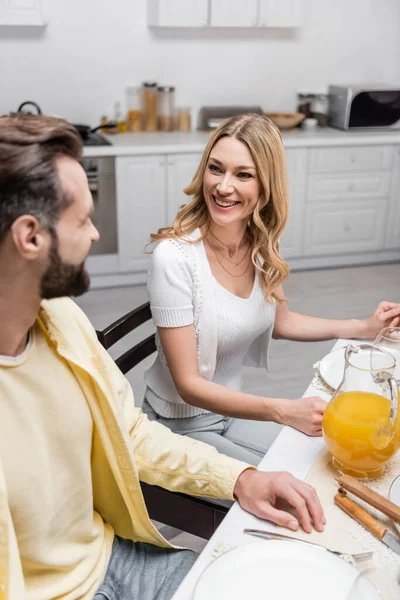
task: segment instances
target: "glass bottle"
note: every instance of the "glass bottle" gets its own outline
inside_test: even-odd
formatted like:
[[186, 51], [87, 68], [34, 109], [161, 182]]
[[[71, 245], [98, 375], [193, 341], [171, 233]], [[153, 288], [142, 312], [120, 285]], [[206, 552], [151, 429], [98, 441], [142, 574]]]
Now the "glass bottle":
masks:
[[316, 94], [311, 103], [310, 112], [311, 110], [311, 117], [317, 119], [319, 127], [326, 127], [328, 124], [328, 113], [329, 109], [328, 96], [327, 94]]
[[143, 115], [142, 106], [141, 91], [140, 87], [134, 86], [128, 86], [126, 90], [127, 98], [127, 128], [129, 132], [138, 132], [142, 131], [143, 125]]
[[158, 93], [157, 88], [157, 83], [153, 82], [143, 82], [143, 91], [144, 117], [144, 127], [145, 131], [157, 131], [157, 97]]
[[175, 88], [170, 86], [159, 86], [158, 89], [158, 115], [159, 131], [172, 131], [174, 128], [174, 102]]

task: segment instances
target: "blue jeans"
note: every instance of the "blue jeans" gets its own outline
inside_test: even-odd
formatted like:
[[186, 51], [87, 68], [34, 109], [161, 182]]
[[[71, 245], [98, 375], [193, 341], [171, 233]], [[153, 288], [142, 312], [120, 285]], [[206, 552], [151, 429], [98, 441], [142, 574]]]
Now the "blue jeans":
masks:
[[162, 548], [149, 544], [131, 541], [115, 536], [110, 559], [104, 580], [94, 596], [94, 600], [170, 600], [197, 558], [197, 554], [190, 550], [178, 550]]

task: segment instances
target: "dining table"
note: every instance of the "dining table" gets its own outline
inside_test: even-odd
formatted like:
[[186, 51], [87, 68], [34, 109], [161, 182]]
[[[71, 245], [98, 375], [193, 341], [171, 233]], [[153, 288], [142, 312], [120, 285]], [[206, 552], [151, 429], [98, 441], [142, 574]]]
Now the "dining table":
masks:
[[[271, 522], [260, 519], [242, 509], [239, 503], [235, 502], [200, 554], [197, 560], [173, 596], [173, 600], [188, 600], [192, 599], [196, 584], [206, 567], [225, 552], [244, 544], [260, 543], [260, 538], [245, 534], [243, 529], [261, 529], [272, 533], [279, 531], [296, 537], [297, 533], [279, 528]], [[305, 480], [321, 454], [325, 447], [324, 439], [320, 437], [310, 437], [288, 426], [284, 426], [275, 440], [259, 464], [258, 469], [267, 472], [274, 472], [287, 471], [301, 480]], [[319, 396], [328, 402], [333, 394], [325, 387], [316, 373], [303, 396]], [[376, 548], [376, 540], [366, 531], [363, 540], [363, 549], [367, 550]], [[339, 349], [356, 341], [352, 340], [338, 339], [331, 350]], [[323, 534], [314, 531], [312, 535], [312, 541], [317, 543], [321, 535], [320, 545], [324, 545]], [[330, 519], [342, 519], [344, 514], [338, 509], [330, 514]], [[335, 523], [329, 522], [330, 528], [334, 529]], [[306, 540], [308, 534], [302, 533]], [[394, 562], [398, 559], [390, 556]], [[324, 510], [324, 503], [321, 499]], [[361, 526], [354, 524], [361, 529]], [[382, 542], [377, 543], [383, 546]]]

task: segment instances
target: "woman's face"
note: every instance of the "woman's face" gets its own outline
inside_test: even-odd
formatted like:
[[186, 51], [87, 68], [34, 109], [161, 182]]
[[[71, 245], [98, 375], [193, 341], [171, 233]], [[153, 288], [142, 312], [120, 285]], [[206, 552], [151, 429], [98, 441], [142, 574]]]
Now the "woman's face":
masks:
[[212, 220], [217, 224], [223, 226], [244, 221], [247, 223], [249, 217], [253, 212], [261, 193], [261, 185], [257, 175], [255, 164], [247, 146], [240, 141], [233, 137], [223, 137], [217, 141], [212, 150], [206, 168], [203, 180], [203, 194]]

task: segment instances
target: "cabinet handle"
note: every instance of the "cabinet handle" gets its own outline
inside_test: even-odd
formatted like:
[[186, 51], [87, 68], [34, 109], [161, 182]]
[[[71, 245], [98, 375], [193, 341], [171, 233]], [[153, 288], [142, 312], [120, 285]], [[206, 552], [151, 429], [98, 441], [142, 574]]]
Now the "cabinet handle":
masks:
[[345, 223], [344, 223], [343, 227], [345, 232], [348, 233], [349, 233], [351, 228], [350, 228], [349, 224]]
[[175, 165], [175, 161], [171, 159], [168, 160], [168, 164], [169, 166], [173, 166]]
[[165, 166], [165, 161], [166, 160], [162, 159], [159, 161], [159, 165], [161, 166]]
[[348, 191], [352, 192], [353, 190], [354, 192], [354, 185], [353, 183], [349, 183], [348, 186]]
[[356, 161], [356, 157], [353, 153], [351, 156], [351, 163], [353, 163], [353, 165]]

